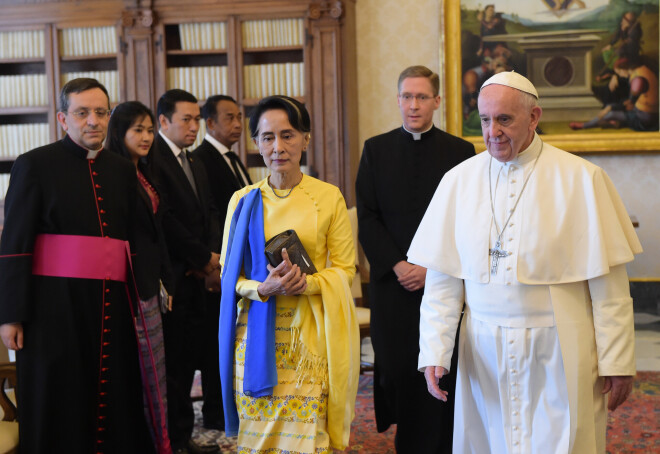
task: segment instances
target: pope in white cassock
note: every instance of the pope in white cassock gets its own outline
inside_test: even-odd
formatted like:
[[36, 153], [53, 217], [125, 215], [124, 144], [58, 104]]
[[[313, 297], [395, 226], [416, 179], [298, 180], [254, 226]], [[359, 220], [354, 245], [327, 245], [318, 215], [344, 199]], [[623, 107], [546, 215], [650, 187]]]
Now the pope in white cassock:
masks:
[[625, 265], [642, 249], [624, 207], [609, 177], [597, 166], [543, 142], [534, 131], [541, 116], [537, 91], [530, 81], [515, 72], [493, 75], [481, 88], [478, 105], [487, 151], [467, 160], [444, 175], [408, 252], [409, 261], [427, 268], [426, 286], [421, 308], [419, 369], [424, 371], [430, 393], [443, 401], [447, 395], [436, 383], [449, 368], [455, 334], [465, 300], [465, 310], [460, 333], [453, 453], [554, 453], [604, 453], [607, 413], [623, 403], [630, 393], [635, 372], [633, 311]]

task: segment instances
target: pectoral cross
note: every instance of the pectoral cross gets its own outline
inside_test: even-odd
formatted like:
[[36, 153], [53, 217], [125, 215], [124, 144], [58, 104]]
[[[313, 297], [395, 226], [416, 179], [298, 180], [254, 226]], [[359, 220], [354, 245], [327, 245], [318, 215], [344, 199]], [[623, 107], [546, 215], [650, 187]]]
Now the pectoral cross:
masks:
[[489, 250], [489, 255], [492, 257], [491, 274], [494, 275], [497, 273], [498, 264], [500, 259], [508, 256], [512, 253], [502, 250], [500, 240], [497, 240], [495, 247]]

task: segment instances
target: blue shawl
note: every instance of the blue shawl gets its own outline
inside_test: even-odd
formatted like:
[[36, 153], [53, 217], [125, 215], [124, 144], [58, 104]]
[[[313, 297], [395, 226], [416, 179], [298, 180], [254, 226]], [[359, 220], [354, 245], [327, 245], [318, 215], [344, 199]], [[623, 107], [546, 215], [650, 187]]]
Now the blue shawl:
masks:
[[[247, 279], [263, 281], [268, 277], [263, 218], [263, 207], [261, 191], [257, 188], [246, 194], [239, 202], [233, 214], [227, 244], [221, 285], [222, 289], [218, 339], [219, 343], [219, 357], [222, 394], [225, 418], [225, 431], [228, 436], [235, 436], [238, 432], [239, 421], [234, 388], [234, 363], [237, 304], [236, 285], [242, 269]], [[275, 362], [275, 297], [271, 296], [266, 302], [255, 300], [249, 302], [246, 343], [243, 390], [245, 395], [257, 397], [272, 395], [273, 388], [277, 383], [277, 372]]]

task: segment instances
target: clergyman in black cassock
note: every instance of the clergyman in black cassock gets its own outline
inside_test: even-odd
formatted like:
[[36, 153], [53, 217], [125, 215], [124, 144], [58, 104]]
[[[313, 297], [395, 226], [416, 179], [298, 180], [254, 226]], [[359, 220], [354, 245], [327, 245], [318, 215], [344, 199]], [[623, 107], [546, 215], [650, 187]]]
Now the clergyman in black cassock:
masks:
[[137, 178], [131, 163], [107, 151], [102, 151], [93, 159], [87, 159], [88, 150], [77, 145], [67, 136], [62, 140], [26, 153], [17, 159], [12, 169], [11, 180], [5, 203], [5, 223], [0, 246], [0, 323], [22, 322], [24, 333], [23, 348], [17, 352], [18, 378], [17, 394], [21, 453], [69, 452], [74, 453], [135, 453], [154, 452], [144, 418], [142, 391], [135, 331], [124, 284], [116, 281], [32, 275], [32, 252], [36, 235], [43, 233], [129, 239], [134, 216]]
[[17, 351], [17, 356], [20, 453], [64, 452], [77, 453], [143, 453], [154, 452], [144, 415], [139, 353], [136, 340], [136, 333], [126, 286], [127, 241], [133, 231], [137, 178], [132, 163], [102, 149], [110, 110], [107, 90], [95, 79], [81, 78], [68, 81], [61, 90], [57, 120], [68, 134], [63, 140], [25, 153], [15, 161], [5, 202], [5, 223], [0, 244], [0, 335], [4, 344]]
[[399, 81], [399, 105], [403, 119], [403, 126], [369, 139], [365, 143], [356, 181], [356, 191], [360, 241], [370, 265], [369, 299], [371, 312], [371, 338], [375, 354], [374, 377], [374, 394], [377, 430], [383, 432], [392, 424], [397, 424], [395, 446], [398, 453], [451, 453], [453, 425], [453, 397], [456, 369], [453, 363], [450, 374], [440, 380], [450, 391], [448, 402], [441, 402], [428, 393], [424, 375], [418, 371], [420, 306], [423, 293], [424, 268], [416, 270], [422, 275], [411, 282], [397, 275], [397, 266], [416, 267], [406, 262], [406, 253], [418, 226], [444, 173], [475, 154], [473, 145], [432, 126], [432, 116], [440, 101], [437, 85], [433, 83], [431, 71], [423, 67], [411, 67], [403, 72]]

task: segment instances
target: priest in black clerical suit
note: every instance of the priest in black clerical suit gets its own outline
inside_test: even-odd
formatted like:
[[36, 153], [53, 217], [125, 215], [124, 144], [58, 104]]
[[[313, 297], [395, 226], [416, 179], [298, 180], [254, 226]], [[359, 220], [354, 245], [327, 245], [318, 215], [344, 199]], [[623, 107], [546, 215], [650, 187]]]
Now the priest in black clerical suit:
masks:
[[456, 372], [454, 362], [450, 374], [441, 380], [449, 391], [449, 402], [440, 402], [428, 393], [423, 374], [418, 371], [420, 306], [424, 287], [425, 269], [407, 262], [406, 253], [421, 220], [444, 173], [475, 154], [473, 145], [433, 126], [433, 113], [440, 104], [438, 75], [423, 66], [412, 66], [400, 74], [398, 102], [404, 126], [366, 141], [358, 171], [356, 189], [360, 241], [370, 264], [369, 298], [371, 311], [371, 335], [375, 356], [374, 394], [377, 428], [380, 433], [393, 424], [397, 424], [395, 446], [398, 453], [450, 453], [452, 448], [453, 420], [453, 400]]
[[160, 130], [157, 139], [157, 154], [154, 160], [155, 173], [168, 202], [168, 211], [162, 220], [176, 282], [173, 310], [163, 317], [168, 391], [168, 426], [173, 450], [189, 448], [192, 452], [218, 452], [218, 447], [199, 445], [191, 439], [194, 422], [194, 414], [190, 392], [195, 370], [203, 370], [209, 356], [214, 356], [217, 364], [217, 341], [210, 345], [202, 335], [207, 318], [214, 315], [208, 313], [204, 287], [219, 288], [219, 266], [220, 230], [216, 209], [213, 203], [205, 170], [201, 162], [191, 158], [185, 149], [194, 143], [199, 129], [200, 111], [196, 98], [190, 93], [177, 89], [167, 91], [158, 101], [157, 111]]
[[[245, 168], [231, 148], [240, 139], [243, 128], [242, 115], [236, 102], [233, 98], [223, 95], [216, 95], [208, 98], [202, 109], [202, 116], [206, 122], [206, 136], [198, 148], [193, 152], [194, 160], [202, 163], [208, 176], [212, 197], [218, 212], [218, 221], [222, 235], [228, 203], [233, 193], [251, 182]], [[203, 426], [209, 429], [224, 430], [224, 414], [222, 404], [218, 358], [218, 351], [219, 293], [208, 291], [207, 296], [207, 305], [208, 315], [204, 329], [204, 336], [208, 344], [213, 345], [215, 354], [208, 354], [208, 363], [203, 371], [202, 380], [204, 388]]]

